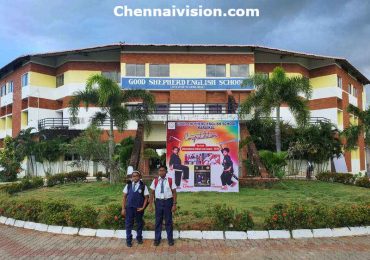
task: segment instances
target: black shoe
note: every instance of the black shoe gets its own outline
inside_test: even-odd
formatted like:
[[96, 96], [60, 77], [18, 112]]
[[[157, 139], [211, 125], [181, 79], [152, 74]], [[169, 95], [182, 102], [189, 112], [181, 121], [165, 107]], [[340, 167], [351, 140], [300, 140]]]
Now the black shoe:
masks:
[[168, 245], [170, 246], [174, 246], [174, 241], [172, 240], [173, 241], [168, 241]]
[[126, 241], [127, 248], [128, 247], [132, 247], [132, 242], [130, 241]]
[[154, 246], [159, 246], [160, 242], [160, 241], [155, 240], [154, 242]]
[[138, 244], [143, 244], [143, 240], [141, 239], [137, 239]]

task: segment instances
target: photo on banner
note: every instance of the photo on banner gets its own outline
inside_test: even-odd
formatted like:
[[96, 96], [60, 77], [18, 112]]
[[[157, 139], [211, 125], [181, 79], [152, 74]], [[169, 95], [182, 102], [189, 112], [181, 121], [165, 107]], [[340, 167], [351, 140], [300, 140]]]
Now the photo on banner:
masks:
[[216, 191], [223, 192], [239, 192], [239, 186], [239, 123], [237, 120], [227, 121], [220, 120], [220, 121], [171, 121], [167, 123], [167, 158], [168, 174], [175, 182], [178, 192]]

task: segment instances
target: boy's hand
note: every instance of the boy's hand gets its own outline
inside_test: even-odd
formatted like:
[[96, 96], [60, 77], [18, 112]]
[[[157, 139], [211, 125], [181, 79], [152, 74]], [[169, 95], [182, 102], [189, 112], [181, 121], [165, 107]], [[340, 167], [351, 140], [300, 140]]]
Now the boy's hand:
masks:
[[144, 210], [144, 207], [140, 208], [137, 208], [137, 212], [140, 212]]
[[125, 217], [126, 213], [125, 209], [122, 209], [121, 214], [124, 218]]
[[176, 209], [176, 205], [175, 203], [172, 207], [172, 212], [175, 213], [177, 208]]
[[149, 206], [149, 211], [152, 212], [153, 212], [153, 205], [151, 203]]

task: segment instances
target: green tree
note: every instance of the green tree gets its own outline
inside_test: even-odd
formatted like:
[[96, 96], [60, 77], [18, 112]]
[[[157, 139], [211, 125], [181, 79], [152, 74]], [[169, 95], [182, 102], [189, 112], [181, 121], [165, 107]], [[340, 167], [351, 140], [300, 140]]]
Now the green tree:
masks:
[[35, 149], [35, 153], [36, 161], [41, 163], [45, 174], [53, 174], [53, 164], [59, 160], [62, 155], [64, 155], [65, 151], [65, 142], [58, 138], [54, 138], [56, 139], [52, 139], [40, 140], [37, 144]]
[[352, 124], [343, 131], [343, 135], [346, 139], [345, 149], [350, 150], [355, 149], [358, 144], [358, 140], [362, 133], [363, 135], [364, 133], [366, 147], [370, 146], [370, 108], [366, 109], [367, 110], [361, 111], [358, 107], [354, 107], [351, 103], [347, 108], [348, 113], [355, 115], [354, 116], [358, 118], [358, 124], [356, 125], [352, 125]]
[[3, 149], [0, 150], [0, 165], [2, 168], [0, 171], [0, 180], [3, 181], [15, 181], [17, 178], [17, 174], [22, 170], [21, 165], [22, 159], [23, 161], [24, 156], [21, 151], [17, 149], [17, 141], [11, 137], [7, 135], [4, 139], [4, 145]]
[[37, 141], [32, 133], [32, 131], [35, 129], [31, 127], [31, 128], [24, 129], [20, 131], [20, 132], [16, 138], [17, 148], [21, 154], [23, 154], [25, 158], [26, 156], [28, 166], [27, 173], [28, 176], [37, 176], [37, 164], [35, 158], [35, 153], [36, 149]]
[[[76, 123], [81, 101], [87, 110], [90, 104], [100, 108], [100, 111], [95, 114], [92, 119], [92, 124], [101, 123], [108, 119], [109, 123], [109, 129], [108, 134], [109, 140], [109, 149], [108, 153], [110, 164], [110, 182], [113, 183], [117, 181], [118, 173], [116, 170], [113, 154], [115, 149], [114, 136], [114, 126], [120, 131], [125, 129], [129, 120], [135, 120], [143, 123], [148, 131], [150, 130], [150, 126], [149, 115], [154, 108], [154, 96], [145, 90], [128, 90], [122, 91], [120, 87], [116, 82], [96, 73], [87, 79], [85, 90], [79, 91], [73, 96], [70, 102], [70, 112], [72, 116], [72, 121]], [[124, 105], [130, 101], [136, 101], [141, 100], [144, 105], [134, 109]]]
[[281, 151], [280, 107], [284, 104], [286, 104], [299, 125], [306, 123], [309, 118], [308, 100], [311, 96], [311, 86], [308, 78], [300, 76], [288, 77], [282, 67], [276, 67], [273, 71], [271, 77], [266, 77], [266, 75], [258, 73], [254, 74], [250, 79], [245, 80], [242, 85], [251, 85], [255, 86], [255, 90], [251, 94], [241, 105], [240, 112], [241, 116], [249, 114], [254, 110], [254, 113], [257, 118], [260, 115], [271, 116], [271, 114], [275, 109], [276, 113], [275, 135], [276, 145], [276, 151], [279, 152]]
[[134, 143], [134, 139], [131, 137], [126, 137], [128, 138], [124, 138], [121, 142], [120, 145], [117, 146], [116, 153], [118, 154], [120, 163], [122, 169], [127, 169], [129, 162], [133, 149]]

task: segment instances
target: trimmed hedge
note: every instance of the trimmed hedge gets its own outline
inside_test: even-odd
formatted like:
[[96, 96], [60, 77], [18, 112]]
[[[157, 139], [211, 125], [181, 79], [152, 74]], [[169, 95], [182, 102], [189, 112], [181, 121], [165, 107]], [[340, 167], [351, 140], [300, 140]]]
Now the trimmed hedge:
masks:
[[335, 182], [344, 184], [349, 185], [354, 185], [362, 187], [370, 188], [370, 181], [369, 177], [366, 176], [357, 178], [356, 176], [349, 173], [339, 173], [323, 172], [325, 173], [320, 173], [316, 175], [316, 179], [321, 181], [330, 182]]
[[85, 181], [88, 175], [88, 173], [83, 171], [71, 171], [73, 172], [65, 173], [61, 173], [53, 175], [51, 175], [47, 177], [47, 185], [48, 187], [55, 186], [55, 185], [68, 183], [81, 181]]
[[265, 228], [268, 229], [289, 229], [287, 230], [300, 229], [329, 228], [351, 226], [365, 226], [370, 224], [370, 204], [351, 205], [353, 206], [345, 205], [336, 206], [320, 205], [311, 205], [292, 203], [294, 204], [277, 204], [272, 207], [267, 218], [265, 220]]
[[25, 178], [20, 181], [21, 182], [16, 182], [9, 184], [2, 185], [0, 186], [0, 190], [9, 194], [12, 194], [30, 189], [39, 188], [44, 186], [44, 182], [42, 177], [34, 177], [30, 178]]
[[89, 206], [79, 207], [64, 201], [58, 201], [44, 202], [37, 200], [16, 201], [14, 200], [4, 200], [0, 202], [0, 215], [26, 221], [30, 221], [42, 223], [50, 225], [57, 225], [78, 227], [97, 228], [98, 226], [98, 219], [99, 211]]

